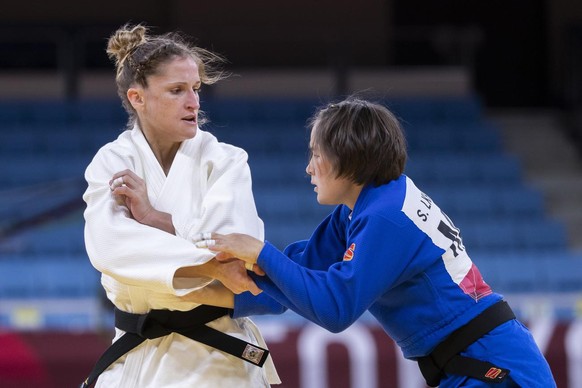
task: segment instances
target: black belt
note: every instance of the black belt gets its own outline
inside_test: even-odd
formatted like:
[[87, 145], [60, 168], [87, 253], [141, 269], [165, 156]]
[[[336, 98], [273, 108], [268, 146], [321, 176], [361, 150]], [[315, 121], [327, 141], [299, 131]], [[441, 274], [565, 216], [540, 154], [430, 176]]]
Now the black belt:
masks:
[[455, 331], [435, 348], [432, 353], [427, 356], [418, 359], [419, 367], [429, 387], [437, 387], [445, 373], [472, 377], [490, 383], [501, 383], [509, 373], [508, 369], [501, 368], [488, 362], [462, 356], [458, 353], [463, 351], [470, 345], [499, 325], [516, 317], [506, 301], [501, 301], [488, 308], [468, 323]]
[[155, 339], [175, 332], [194, 340], [232, 355], [258, 366], [262, 367], [270, 351], [219, 331], [205, 325], [205, 324], [228, 314], [229, 309], [205, 305], [202, 305], [192, 310], [187, 311], [153, 310], [146, 314], [134, 314], [115, 309], [115, 327], [126, 332], [105, 351], [96, 364], [86, 380], [81, 384], [81, 388], [89, 387], [94, 383], [100, 374], [119, 358], [142, 343], [147, 339]]

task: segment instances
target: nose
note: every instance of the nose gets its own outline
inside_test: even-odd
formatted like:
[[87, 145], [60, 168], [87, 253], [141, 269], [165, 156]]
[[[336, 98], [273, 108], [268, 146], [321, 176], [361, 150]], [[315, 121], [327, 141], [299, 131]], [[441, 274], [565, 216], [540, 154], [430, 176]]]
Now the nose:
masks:
[[310, 159], [307, 165], [305, 170], [306, 172], [309, 176], [313, 175], [313, 171], [311, 165], [311, 159]]
[[199, 110], [200, 108], [200, 102], [199, 95], [197, 91], [191, 90], [188, 94], [186, 101], [186, 106], [188, 110]]

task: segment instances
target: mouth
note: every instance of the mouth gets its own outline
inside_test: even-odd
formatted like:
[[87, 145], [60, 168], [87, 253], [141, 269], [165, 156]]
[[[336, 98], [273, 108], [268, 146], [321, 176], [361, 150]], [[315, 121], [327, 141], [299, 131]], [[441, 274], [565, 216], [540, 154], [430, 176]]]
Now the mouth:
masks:
[[195, 115], [189, 115], [187, 116], [182, 118], [182, 121], [185, 121], [192, 124], [197, 124], [197, 116]]

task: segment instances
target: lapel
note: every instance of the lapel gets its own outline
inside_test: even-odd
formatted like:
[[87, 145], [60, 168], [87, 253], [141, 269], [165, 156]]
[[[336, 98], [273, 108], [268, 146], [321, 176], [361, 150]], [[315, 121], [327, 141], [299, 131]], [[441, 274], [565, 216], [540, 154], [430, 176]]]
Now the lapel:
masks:
[[177, 211], [186, 211], [193, 215], [192, 211], [197, 214], [202, 194], [201, 186], [206, 186], [206, 181], [202, 179], [205, 175], [198, 172], [200, 167], [201, 139], [203, 135], [199, 129], [194, 138], [185, 141], [180, 145], [167, 177], [152, 151], [140, 128], [136, 125], [132, 133], [133, 140], [136, 145], [143, 164], [143, 178], [146, 182], [150, 202], [156, 209], [173, 214]]

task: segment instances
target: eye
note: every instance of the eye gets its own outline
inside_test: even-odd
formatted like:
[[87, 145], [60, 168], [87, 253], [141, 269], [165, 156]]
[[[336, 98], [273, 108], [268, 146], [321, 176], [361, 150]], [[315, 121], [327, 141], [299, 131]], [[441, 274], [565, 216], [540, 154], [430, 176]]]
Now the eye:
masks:
[[180, 93], [182, 89], [178, 87], [176, 88], [171, 89], [171, 93], [174, 94], [178, 94]]
[[320, 156], [320, 155], [319, 151], [313, 148], [310, 150], [310, 154], [312, 158], [319, 158]]
[[195, 93], [200, 94], [202, 90], [202, 87], [200, 86], [196, 86], [198, 87], [194, 87], [193, 90]]

